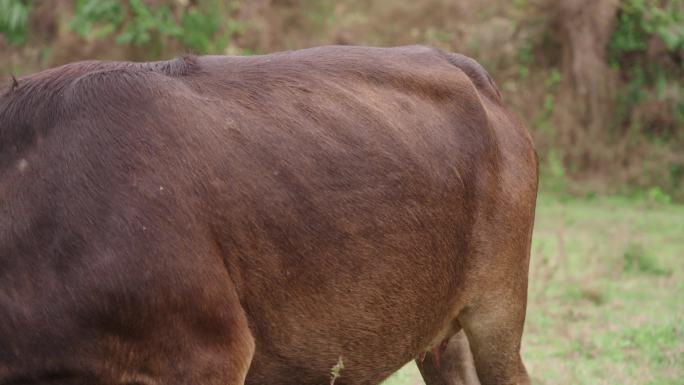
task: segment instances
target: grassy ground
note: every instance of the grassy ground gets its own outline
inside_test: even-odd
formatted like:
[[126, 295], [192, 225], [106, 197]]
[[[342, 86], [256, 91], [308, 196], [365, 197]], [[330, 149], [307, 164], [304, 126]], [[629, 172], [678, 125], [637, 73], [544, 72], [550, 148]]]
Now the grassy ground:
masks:
[[[527, 318], [523, 347], [523, 357], [535, 384], [619, 384], [630, 385], [663, 384], [684, 385], [684, 206], [659, 205], [616, 198], [560, 201], [543, 196], [539, 200], [533, 245]], [[424, 384], [415, 365], [409, 364], [386, 381], [383, 385], [418, 385]]]

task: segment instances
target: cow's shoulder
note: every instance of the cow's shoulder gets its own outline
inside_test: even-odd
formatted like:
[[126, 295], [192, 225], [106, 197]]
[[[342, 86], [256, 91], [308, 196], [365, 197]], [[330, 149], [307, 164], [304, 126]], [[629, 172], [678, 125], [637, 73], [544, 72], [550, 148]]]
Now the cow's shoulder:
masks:
[[121, 117], [121, 112], [139, 110], [145, 106], [145, 101], [151, 102], [170, 86], [176, 86], [183, 83], [172, 81], [201, 71], [196, 58], [191, 56], [172, 60], [146, 63], [94, 61], [81, 61], [54, 68], [21, 78], [0, 92], [0, 165], [5, 164], [7, 160], [16, 157], [40, 137], [49, 134], [57, 125], [68, 126], [64, 121], [70, 121], [79, 116], [95, 116], [99, 119]]

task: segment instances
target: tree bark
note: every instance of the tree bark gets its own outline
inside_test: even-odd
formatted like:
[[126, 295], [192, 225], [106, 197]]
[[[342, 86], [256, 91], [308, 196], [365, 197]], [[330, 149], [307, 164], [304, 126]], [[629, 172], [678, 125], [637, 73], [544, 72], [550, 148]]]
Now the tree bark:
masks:
[[[575, 142], [576, 148], [591, 149], [597, 146], [587, 146], [587, 141], [600, 144], [610, 124], [614, 105], [615, 78], [606, 60], [606, 51], [616, 24], [619, 0], [560, 0], [556, 3], [557, 9], [557, 23], [563, 51], [563, 68], [564, 78], [570, 82], [563, 97], [572, 105], [578, 126], [568, 133], [572, 135], [571, 142]], [[592, 163], [594, 157], [591, 150], [584, 150], [583, 154], [575, 154], [581, 168]]]

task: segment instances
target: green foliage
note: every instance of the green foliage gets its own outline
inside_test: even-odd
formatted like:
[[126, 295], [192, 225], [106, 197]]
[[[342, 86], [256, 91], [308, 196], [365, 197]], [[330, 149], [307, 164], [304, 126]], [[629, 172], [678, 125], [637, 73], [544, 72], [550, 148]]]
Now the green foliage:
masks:
[[[629, 113], [642, 103], [653, 98], [662, 99], [669, 84], [679, 84], [677, 91], [678, 97], [674, 104], [673, 122], [677, 124], [684, 124], [684, 88], [682, 81], [684, 77], [684, 67], [674, 64], [684, 58], [684, 0], [671, 0], [665, 3], [654, 0], [623, 0], [616, 28], [608, 47], [608, 57], [613, 68], [621, 71], [627, 80], [622, 92], [618, 93], [616, 118], [619, 125], [629, 119]], [[660, 40], [664, 45], [666, 52], [672, 59], [664, 61], [648, 57], [647, 53], [654, 39]]]
[[17, 45], [21, 45], [25, 43], [28, 25], [28, 17], [32, 6], [32, 2], [27, 0], [0, 0], [0, 32], [10, 44]]
[[180, 28], [180, 40], [185, 46], [190, 47], [200, 52], [208, 52], [212, 47], [211, 40], [221, 25], [220, 17], [215, 13], [207, 15], [196, 9], [191, 9], [182, 15], [182, 22]]
[[555, 94], [559, 85], [562, 80], [562, 76], [559, 70], [555, 68], [553, 68], [545, 80], [545, 89], [546, 93], [544, 99], [543, 106], [539, 120], [540, 129], [550, 129], [551, 121], [555, 108]]
[[517, 53], [518, 69], [519, 75], [521, 79], [525, 79], [529, 76], [530, 70], [530, 66], [533, 60], [533, 50], [534, 46], [531, 42], [527, 42], [519, 48]]
[[[76, 4], [76, 13], [70, 24], [71, 29], [78, 34], [82, 36], [94, 36], [98, 38], [103, 38], [115, 31], [113, 30], [123, 22], [123, 10], [119, 1], [113, 0], [91, 1], [93, 0], [79, 0]], [[92, 24], [101, 24], [100, 28], [95, 28]]]
[[673, 188], [677, 188], [681, 185], [682, 179], [684, 176], [684, 165], [672, 163], [669, 163], [668, 167], [670, 179], [670, 183]]
[[220, 10], [222, 2], [216, 0], [203, 2], [201, 7], [182, 7], [176, 10], [166, 3], [152, 8], [142, 0], [77, 0], [75, 14], [71, 22], [71, 28], [79, 35], [90, 38], [101, 39], [114, 34], [117, 44], [145, 46], [158, 53], [166, 46], [176, 41], [200, 54], [224, 49], [228, 41], [226, 34], [235, 34], [239, 32], [234, 23], [227, 25], [231, 28], [222, 29], [222, 14]]
[[684, 51], [684, 13], [682, 9], [682, 0], [671, 0], [664, 8], [661, 2], [653, 0], [624, 0], [622, 6], [617, 27], [609, 46], [612, 56], [620, 55], [624, 53], [645, 52], [648, 48], [649, 40], [655, 36], [660, 38], [670, 52]]
[[623, 269], [628, 272], [635, 272], [658, 275], [667, 275], [671, 273], [671, 271], [660, 266], [654, 256], [646, 251], [642, 244], [636, 243], [631, 243], [627, 248], [623, 254], [624, 262]]
[[567, 174], [561, 154], [556, 150], [550, 150], [546, 156], [546, 160], [540, 166], [540, 183], [542, 191], [552, 194], [562, 199], [567, 199], [568, 183]]
[[672, 197], [668, 194], [663, 191], [660, 187], [656, 186], [649, 189], [647, 193], [649, 203], [662, 204], [666, 205], [672, 203]]
[[[684, 127], [684, 27], [684, 0], [657, 1], [653, 0], [622, 0], [617, 25], [608, 46], [608, 59], [612, 67], [622, 78], [620, 89], [616, 93], [614, 122], [611, 131], [612, 135], [624, 137], [634, 146], [642, 145], [644, 138], [659, 149], [669, 142], [681, 141], [681, 131]], [[675, 162], [657, 167], [660, 174], [644, 178], [648, 184], [659, 184], [642, 193], [649, 203], [667, 203], [672, 200], [671, 195], [681, 191], [681, 163]], [[653, 174], [651, 170], [643, 172]]]
[[117, 43], [122, 44], [129, 44], [142, 45], [149, 44], [153, 38], [153, 34], [157, 33], [162, 36], [177, 37], [182, 33], [182, 30], [177, 24], [170, 10], [167, 5], [162, 5], [154, 10], [150, 9], [142, 0], [128, 0], [129, 7], [131, 16], [128, 22], [124, 24], [121, 32], [116, 39]]
[[[560, 197], [564, 197], [567, 193], [567, 172], [563, 159], [562, 149], [556, 148], [542, 154], [542, 160], [540, 169], [541, 175], [541, 182], [542, 188], [546, 191], [556, 194]], [[552, 68], [544, 81], [545, 91], [542, 107], [538, 113], [534, 118], [533, 123], [540, 131], [552, 138], [556, 135], [553, 122], [554, 113], [556, 109], [556, 96], [558, 88], [562, 81], [562, 75], [558, 69]]]

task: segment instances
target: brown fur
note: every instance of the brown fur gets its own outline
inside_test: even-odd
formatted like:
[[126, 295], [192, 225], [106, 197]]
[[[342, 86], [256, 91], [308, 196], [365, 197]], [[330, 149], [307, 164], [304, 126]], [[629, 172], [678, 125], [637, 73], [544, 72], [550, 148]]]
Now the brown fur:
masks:
[[[498, 91], [486, 72], [472, 59], [424, 47], [391, 48], [324, 47], [255, 57], [191, 57], [159, 63], [80, 62], [22, 78], [0, 101], [0, 384], [319, 384], [328, 382], [331, 368], [341, 356], [345, 366], [335, 384], [376, 384], [403, 365], [464, 328], [482, 385], [528, 382], [519, 354], [526, 300], [528, 260], [537, 184], [536, 157], [527, 131], [503, 108]], [[449, 346], [441, 359], [441, 375], [449, 377], [450, 361], [462, 356]]]

